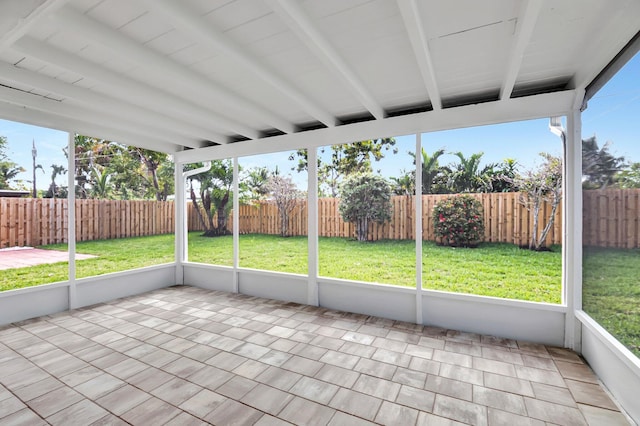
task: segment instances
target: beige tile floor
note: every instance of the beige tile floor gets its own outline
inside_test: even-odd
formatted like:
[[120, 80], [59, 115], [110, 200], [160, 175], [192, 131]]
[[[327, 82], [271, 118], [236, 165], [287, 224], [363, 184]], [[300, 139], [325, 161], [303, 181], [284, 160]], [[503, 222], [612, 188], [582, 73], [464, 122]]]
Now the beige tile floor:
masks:
[[166, 425], [279, 425], [283, 424], [338, 425], [388, 424], [395, 425], [624, 425], [628, 424], [591, 371], [576, 354], [565, 349], [405, 323], [294, 304], [182, 286], [174, 287], [83, 309], [30, 320], [0, 329], [0, 425], [116, 425], [121, 424]]

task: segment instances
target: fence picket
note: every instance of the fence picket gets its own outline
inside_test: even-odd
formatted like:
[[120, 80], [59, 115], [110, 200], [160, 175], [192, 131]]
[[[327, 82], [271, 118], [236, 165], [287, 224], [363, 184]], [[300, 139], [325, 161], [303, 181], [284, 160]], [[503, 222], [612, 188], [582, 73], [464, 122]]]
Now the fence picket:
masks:
[[[76, 216], [76, 235], [78, 242], [100, 238], [111, 239], [175, 232], [174, 202], [105, 200], [90, 200], [78, 199], [75, 204]], [[583, 191], [583, 244], [596, 246], [634, 248], [640, 247], [640, 189], [608, 189]], [[41, 245], [66, 242], [68, 233], [68, 208], [66, 199], [22, 199], [0, 198], [0, 248], [27, 245]], [[529, 243], [533, 225], [532, 214], [519, 201], [520, 193], [497, 193], [493, 194], [474, 194], [482, 203], [485, 210], [485, 241], [506, 242], [523, 246]], [[375, 240], [384, 239], [413, 239], [415, 234], [414, 219], [414, 196], [399, 196], [392, 199], [393, 209], [391, 222], [379, 225], [374, 223], [370, 229], [370, 237]], [[280, 226], [277, 207], [271, 202], [261, 202], [254, 205], [240, 205], [240, 233], [254, 233], [279, 234]], [[318, 235], [329, 237], [354, 237], [354, 225], [343, 221], [338, 211], [339, 199], [321, 197], [318, 201]], [[423, 240], [434, 240], [431, 212], [435, 203], [449, 195], [425, 195], [420, 198], [423, 206]], [[289, 235], [307, 235], [307, 205], [303, 200], [292, 212], [289, 219]], [[560, 203], [555, 215], [555, 221], [545, 244], [562, 244], [562, 208]], [[189, 201], [186, 216], [190, 231], [202, 231], [203, 227], [193, 206]], [[551, 209], [546, 203], [541, 212], [540, 231], [546, 223]], [[227, 220], [227, 229], [232, 231], [232, 220]]]

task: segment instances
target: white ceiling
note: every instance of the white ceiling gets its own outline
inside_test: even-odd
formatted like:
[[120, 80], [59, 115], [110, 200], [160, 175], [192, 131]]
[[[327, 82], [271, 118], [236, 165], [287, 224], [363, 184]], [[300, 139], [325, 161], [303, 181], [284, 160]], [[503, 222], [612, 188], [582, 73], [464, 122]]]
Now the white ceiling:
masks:
[[412, 132], [554, 115], [580, 106], [585, 89], [640, 30], [640, 1], [634, 0], [336, 0], [3, 0], [0, 4], [0, 117], [90, 135], [176, 154], [185, 161], [298, 147], [310, 144], [333, 143]]

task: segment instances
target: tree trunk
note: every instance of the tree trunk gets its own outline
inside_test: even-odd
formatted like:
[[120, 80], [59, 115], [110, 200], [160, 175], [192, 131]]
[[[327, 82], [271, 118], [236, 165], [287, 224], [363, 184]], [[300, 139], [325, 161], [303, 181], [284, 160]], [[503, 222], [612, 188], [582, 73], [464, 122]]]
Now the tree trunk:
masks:
[[368, 219], [364, 218], [366, 219], [360, 219], [356, 221], [356, 232], [357, 240], [360, 241], [367, 241], [368, 233], [368, 223], [369, 225]]
[[190, 187], [190, 197], [195, 210], [202, 226], [205, 230], [206, 232], [207, 227], [201, 212], [199, 206], [197, 202], [197, 198], [195, 192], [192, 187], [191, 189]]
[[286, 237], [289, 231], [289, 215], [286, 210], [287, 209], [280, 209], [280, 236], [282, 237]]
[[537, 239], [538, 233], [538, 221], [539, 221], [538, 217], [540, 209], [540, 202], [536, 199], [534, 203], [533, 210], [533, 226], [531, 238], [529, 246], [529, 250], [538, 250], [538, 237]]

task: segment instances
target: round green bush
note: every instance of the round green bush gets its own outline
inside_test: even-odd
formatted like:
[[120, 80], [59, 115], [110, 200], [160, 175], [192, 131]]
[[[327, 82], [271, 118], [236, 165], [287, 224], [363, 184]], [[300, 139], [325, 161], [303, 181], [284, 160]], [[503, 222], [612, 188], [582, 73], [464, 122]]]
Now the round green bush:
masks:
[[456, 247], [476, 247], [484, 238], [484, 228], [482, 204], [476, 199], [469, 195], [458, 195], [439, 201], [434, 207], [432, 215], [434, 224], [434, 229], [438, 244]]

